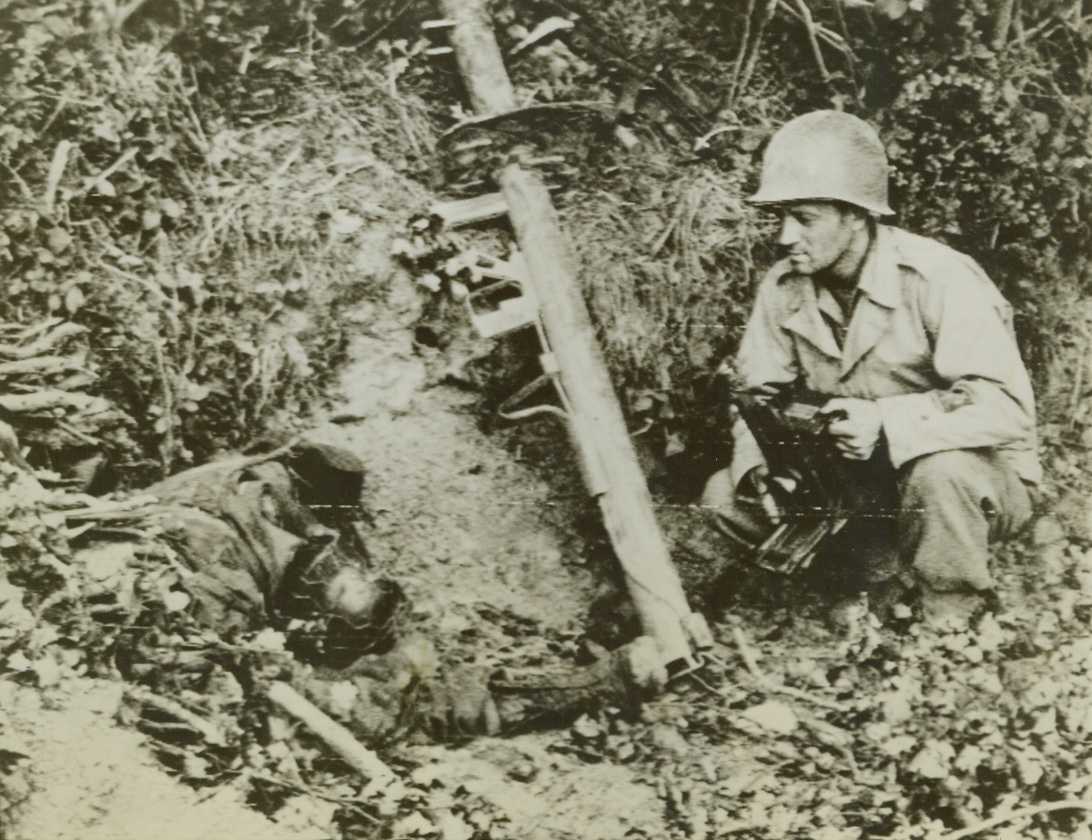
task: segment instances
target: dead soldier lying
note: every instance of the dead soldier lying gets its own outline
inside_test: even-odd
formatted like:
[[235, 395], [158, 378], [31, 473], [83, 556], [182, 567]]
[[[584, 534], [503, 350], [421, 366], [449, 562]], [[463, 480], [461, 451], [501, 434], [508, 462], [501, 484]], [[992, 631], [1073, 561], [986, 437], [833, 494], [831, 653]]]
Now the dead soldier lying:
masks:
[[[433, 645], [419, 635], [396, 638], [408, 605], [399, 584], [370, 570], [361, 527], [364, 465], [352, 454], [332, 446], [304, 442], [260, 454], [234, 456], [186, 471], [146, 489], [158, 502], [125, 515], [139, 515], [141, 527], [158, 532], [192, 573], [182, 583], [194, 600], [190, 609], [195, 620], [220, 632], [269, 626], [285, 631], [289, 649], [308, 667], [298, 668], [297, 688], [322, 708], [341, 718], [362, 740], [373, 740], [399, 730], [418, 730], [440, 741], [485, 734], [509, 733], [536, 726], [566, 722], [600, 704], [633, 708], [663, 686], [666, 677], [653, 641], [643, 637], [583, 668], [517, 673], [480, 667], [438, 668]], [[349, 710], [333, 698], [334, 684], [353, 683], [357, 699]]]

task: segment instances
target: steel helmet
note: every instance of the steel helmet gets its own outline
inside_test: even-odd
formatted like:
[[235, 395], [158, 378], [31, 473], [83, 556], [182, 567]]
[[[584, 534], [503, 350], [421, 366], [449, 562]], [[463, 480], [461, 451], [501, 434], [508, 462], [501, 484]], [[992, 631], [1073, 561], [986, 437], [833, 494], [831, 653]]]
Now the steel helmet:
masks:
[[774, 134], [765, 150], [759, 189], [749, 200], [754, 203], [778, 203], [806, 200], [835, 200], [851, 204], [880, 215], [893, 214], [888, 204], [888, 165], [883, 145], [874, 129], [861, 119], [839, 111], [825, 110], [809, 113], [792, 119]]

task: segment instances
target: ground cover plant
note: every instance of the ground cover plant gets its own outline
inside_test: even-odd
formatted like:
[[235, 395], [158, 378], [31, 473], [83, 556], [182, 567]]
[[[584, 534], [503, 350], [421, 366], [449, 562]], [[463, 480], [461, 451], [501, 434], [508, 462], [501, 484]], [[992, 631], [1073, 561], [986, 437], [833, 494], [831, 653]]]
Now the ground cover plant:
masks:
[[[18, 0], [0, 8], [0, 267], [4, 389], [20, 397], [66, 389], [106, 403], [109, 415], [60, 402], [7, 413], [47, 488], [0, 463], [0, 685], [49, 692], [92, 675], [129, 684], [118, 718], [145, 733], [167, 769], [199, 790], [234, 784], [283, 825], [348, 837], [527, 838], [536, 827], [513, 817], [504, 798], [554, 772], [620, 771], [652, 792], [655, 816], [626, 828], [626, 836], [809, 838], [1087, 837], [1092, 783], [1092, 534], [1087, 504], [1092, 405], [1087, 382], [1092, 66], [1086, 5], [1048, 1], [854, 3], [516, 0], [491, 6], [521, 104], [549, 106], [485, 128], [468, 122], [459, 79], [424, 4], [216, 0], [124, 6], [86, 0], [66, 9]], [[383, 795], [270, 710], [263, 691], [293, 669], [276, 632], [224, 636], [189, 620], [183, 576], [168, 548], [150, 538], [126, 553], [79, 561], [72, 491], [135, 487], [276, 430], [294, 431], [341, 405], [331, 390], [362, 333], [382, 366], [410, 364], [378, 350], [397, 330], [426, 369], [419, 379], [385, 379], [366, 395], [408, 414], [415, 396], [445, 389], [471, 396], [437, 425], [468, 411], [482, 418], [534, 371], [534, 347], [470, 338], [463, 303], [475, 285], [474, 252], [504, 256], [513, 239], [502, 224], [444, 232], [428, 212], [429, 197], [466, 198], [493, 191], [493, 167], [517, 146], [531, 145], [581, 259], [584, 288], [620, 398], [664, 511], [693, 502], [704, 478], [728, 457], [714, 371], [733, 350], [769, 250], [770, 222], [745, 206], [765, 137], [786, 117], [809, 107], [841, 107], [875, 121], [888, 147], [900, 225], [947, 240], [982, 262], [1015, 306], [1020, 339], [1037, 381], [1047, 478], [1034, 531], [998, 557], [999, 605], [971, 629], [925, 632], [910, 609], [882, 629], [861, 611], [844, 633], [824, 625], [825, 604], [782, 581], [750, 576], [711, 613], [718, 642], [708, 666], [633, 717], [608, 708], [531, 742], [543, 751], [507, 764], [493, 788], [473, 776], [489, 747], [414, 753], [396, 738], [377, 747], [400, 781]], [[489, 666], [586, 657], [595, 639], [502, 609], [466, 606], [452, 590], [448, 616], [418, 616], [440, 635], [444, 655]], [[567, 530], [595, 519], [593, 507], [574, 493], [564, 434], [546, 424], [520, 430], [482, 423], [553, 490], [540, 515]], [[0, 820], [28, 797], [34, 755], [0, 732]], [[569, 564], [607, 575], [603, 536], [583, 524]], [[49, 367], [27, 371], [18, 352], [61, 327]], [[565, 832], [584, 837], [596, 806], [573, 805]], [[458, 541], [445, 532], [424, 543], [439, 553]], [[451, 587], [438, 560], [428, 585]], [[498, 497], [522, 491], [496, 477]], [[488, 474], [476, 449], [466, 469]], [[378, 511], [386, 523], [411, 511]]]

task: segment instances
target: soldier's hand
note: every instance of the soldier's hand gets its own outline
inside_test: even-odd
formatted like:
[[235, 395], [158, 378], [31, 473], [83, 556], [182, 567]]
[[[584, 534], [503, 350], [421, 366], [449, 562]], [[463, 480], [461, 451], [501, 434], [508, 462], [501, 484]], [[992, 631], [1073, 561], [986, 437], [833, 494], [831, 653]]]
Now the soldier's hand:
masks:
[[875, 401], [857, 398], [835, 398], [830, 400], [820, 409], [820, 413], [828, 418], [827, 430], [834, 439], [836, 448], [844, 457], [855, 460], [866, 460], [870, 458], [880, 439], [882, 432], [882, 416], [879, 406]]

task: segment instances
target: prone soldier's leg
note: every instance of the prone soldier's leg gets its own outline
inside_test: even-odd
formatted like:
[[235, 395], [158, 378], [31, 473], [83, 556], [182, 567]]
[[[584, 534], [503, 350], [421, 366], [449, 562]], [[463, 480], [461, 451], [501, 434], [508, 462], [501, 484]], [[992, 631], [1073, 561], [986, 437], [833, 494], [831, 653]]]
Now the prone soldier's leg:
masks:
[[988, 565], [990, 543], [1013, 535], [1031, 516], [1031, 504], [1027, 490], [1013, 469], [994, 453], [987, 451], [953, 450], [922, 457], [903, 467], [899, 476], [901, 507], [898, 526], [900, 553], [913, 572], [923, 591], [923, 605], [928, 617], [938, 618], [946, 610], [957, 612], [993, 587]]

